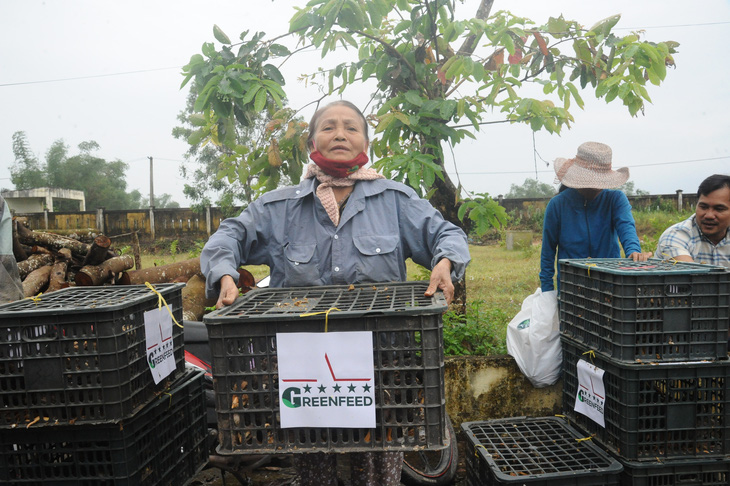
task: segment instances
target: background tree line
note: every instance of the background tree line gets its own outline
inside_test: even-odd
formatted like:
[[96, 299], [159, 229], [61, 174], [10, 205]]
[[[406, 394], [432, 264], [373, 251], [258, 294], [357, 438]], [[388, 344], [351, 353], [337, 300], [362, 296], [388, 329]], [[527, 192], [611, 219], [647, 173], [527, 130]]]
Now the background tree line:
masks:
[[[526, 178], [522, 185], [511, 184], [510, 189], [504, 197], [507, 198], [545, 198], [554, 196], [559, 191], [553, 185], [542, 182], [536, 179]], [[628, 196], [639, 195], [649, 195], [649, 192], [640, 189], [636, 189], [634, 181], [629, 181], [617, 189], [624, 192]]]
[[[56, 140], [46, 152], [44, 161], [39, 161], [29, 145], [25, 132], [19, 130], [12, 135], [13, 151], [15, 160], [10, 170], [12, 182], [17, 190], [31, 189], [44, 187], [79, 190], [84, 191], [87, 208], [126, 209], [144, 208], [149, 206], [149, 199], [143, 197], [138, 190], [127, 191], [126, 173], [129, 168], [128, 164], [120, 160], [108, 161], [93, 154], [101, 147], [94, 141], [86, 141], [79, 144], [77, 153], [71, 155], [69, 147], [62, 139]], [[155, 206], [159, 208], [172, 207], [180, 207], [169, 194], [155, 196]], [[53, 211], [75, 210], [78, 208], [78, 203], [74, 201], [55, 200]]]

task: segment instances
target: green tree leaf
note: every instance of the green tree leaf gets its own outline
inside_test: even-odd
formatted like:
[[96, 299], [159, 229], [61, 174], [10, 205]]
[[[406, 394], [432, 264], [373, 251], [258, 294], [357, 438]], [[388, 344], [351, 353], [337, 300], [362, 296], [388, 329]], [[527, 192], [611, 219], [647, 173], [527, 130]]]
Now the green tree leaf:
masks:
[[231, 44], [231, 42], [228, 36], [216, 25], [214, 25], [213, 30], [214, 36], [220, 43], [225, 44]]

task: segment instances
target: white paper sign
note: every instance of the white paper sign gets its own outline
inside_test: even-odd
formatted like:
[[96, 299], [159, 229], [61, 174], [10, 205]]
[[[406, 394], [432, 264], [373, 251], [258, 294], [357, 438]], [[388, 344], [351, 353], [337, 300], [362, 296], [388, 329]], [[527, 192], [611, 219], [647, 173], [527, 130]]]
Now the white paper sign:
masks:
[[174, 349], [172, 327], [172, 320], [167, 308], [163, 308], [151, 310], [144, 313], [146, 340], [147, 361], [154, 380], [156, 384], [175, 370]]
[[302, 427], [375, 428], [375, 413], [374, 370], [372, 332], [331, 332], [327, 333], [277, 333], [280, 421], [282, 428]]
[[603, 380], [604, 370], [600, 369], [584, 360], [580, 359], [577, 364], [578, 387], [574, 409], [575, 411], [588, 417], [598, 424], [605, 428], [605, 421], [604, 419], [606, 395]]

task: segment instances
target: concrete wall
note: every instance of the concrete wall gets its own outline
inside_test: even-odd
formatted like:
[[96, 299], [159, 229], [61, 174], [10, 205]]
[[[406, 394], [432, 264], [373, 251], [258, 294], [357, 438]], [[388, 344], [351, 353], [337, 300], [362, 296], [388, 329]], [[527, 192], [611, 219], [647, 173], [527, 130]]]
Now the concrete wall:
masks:
[[180, 238], [205, 239], [216, 230], [225, 217], [219, 208], [208, 208], [202, 213], [196, 212], [189, 208], [172, 208], [166, 209], [110, 210], [99, 209], [94, 211], [64, 212], [52, 212], [48, 211], [23, 213], [16, 211], [15, 216], [25, 218], [31, 230], [65, 231], [90, 228], [110, 236], [115, 236], [138, 231], [140, 239], [171, 238]]
[[[629, 201], [634, 209], [648, 209], [668, 205], [681, 211], [692, 211], [696, 205], [698, 198], [696, 194], [684, 194], [681, 190], [673, 194], [652, 195], [640, 196], [628, 196]], [[502, 206], [509, 212], [515, 211], [521, 216], [537, 209], [545, 209], [549, 198], [515, 198], [507, 199], [500, 196], [497, 199], [500, 205]]]
[[[15, 210], [15, 215], [25, 217], [31, 229], [38, 230], [74, 230], [84, 228], [93, 228], [109, 236], [113, 236], [138, 231], [141, 239], [152, 239], [163, 237], [203, 239], [214, 233], [225, 217], [220, 208], [210, 207], [201, 212], [196, 212], [189, 208], [118, 210], [105, 210], [101, 208], [94, 211], [62, 212], [26, 212]], [[645, 208], [668, 204], [686, 210], [691, 210], [696, 205], [697, 199], [696, 195], [684, 195], [677, 193], [668, 195], [632, 196], [628, 198], [634, 208]], [[514, 211], [518, 217], [527, 218], [539, 210], [544, 210], [550, 198], [526, 198], [522, 199], [499, 199], [499, 203], [508, 211]]]
[[549, 416], [560, 414], [562, 410], [562, 379], [555, 384], [544, 388], [536, 388], [525, 378], [511, 356], [495, 356], [493, 357], [446, 357], [445, 362], [445, 387], [447, 411], [456, 429], [462, 422], [480, 421], [498, 418], [529, 416]]
[[85, 211], [85, 195], [83, 191], [75, 190], [44, 187], [32, 189], [15, 191], [9, 191], [2, 193], [11, 211], [18, 213], [37, 213], [46, 210], [53, 212], [53, 203], [54, 199], [61, 200], [74, 200], [78, 202], [78, 207], [79, 211]]

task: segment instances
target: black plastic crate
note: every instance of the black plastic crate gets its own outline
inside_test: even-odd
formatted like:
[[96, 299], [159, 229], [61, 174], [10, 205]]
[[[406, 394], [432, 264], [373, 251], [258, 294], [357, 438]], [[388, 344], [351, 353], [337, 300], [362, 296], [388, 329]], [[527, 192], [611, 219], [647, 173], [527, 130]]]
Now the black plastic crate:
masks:
[[[590, 356], [588, 347], [561, 336], [563, 355], [563, 410], [571, 422], [592, 436], [609, 451], [626, 460], [641, 461], [718, 458], [730, 454], [730, 412], [728, 402], [730, 395], [730, 361], [700, 361], [680, 363], [640, 364], [625, 364], [600, 355]], [[578, 359], [584, 359], [605, 371], [603, 378], [605, 390], [605, 429], [586, 416], [574, 411], [578, 383], [577, 366]]]
[[606, 355], [623, 362], [652, 361], [678, 361], [726, 358], [728, 350], [728, 330], [730, 315], [730, 273], [728, 269], [693, 263], [652, 260], [645, 262], [634, 262], [629, 259], [560, 260], [560, 320], [562, 333]]
[[[133, 286], [71, 287], [43, 295], [37, 300], [26, 299], [0, 306], [0, 428], [23, 426], [39, 418], [37, 426], [111, 422], [131, 415], [167, 386], [175, 374], [155, 385], [147, 360], [144, 312], [158, 308], [158, 296], [144, 285]], [[182, 284], [160, 284], [155, 287], [166, 301], [178, 322], [182, 322]], [[183, 331], [173, 323], [173, 339], [176, 373], [182, 372], [184, 364]]]
[[4, 429], [0, 435], [0, 483], [9, 486], [23, 485], [86, 486], [127, 486], [182, 485], [194, 477], [207, 462], [208, 456], [206, 441], [207, 431], [204, 389], [204, 372], [186, 371], [165, 394], [158, 397], [133, 416], [118, 423]]
[[692, 461], [643, 463], [620, 460], [624, 468], [622, 475], [622, 486], [727, 486], [730, 482], [730, 460], [698, 460]]
[[[232, 305], [205, 316], [210, 340], [220, 443], [218, 450], [221, 454], [335, 451], [409, 450], [444, 447], [446, 419], [445, 406], [442, 313], [447, 307], [443, 294], [423, 297], [429, 282], [401, 282], [342, 286], [255, 289], [241, 297]], [[276, 334], [288, 332], [325, 332], [325, 321], [330, 332], [372, 331], [374, 356], [376, 428], [280, 428], [279, 395]], [[332, 307], [340, 310], [324, 315]]]
[[528, 418], [520, 417], [477, 422], [462, 423], [461, 427], [466, 436], [466, 465], [467, 485], [472, 486], [506, 484], [539, 486], [564, 486], [619, 485], [622, 466], [608, 454], [587, 440], [564, 419], [554, 417]]

